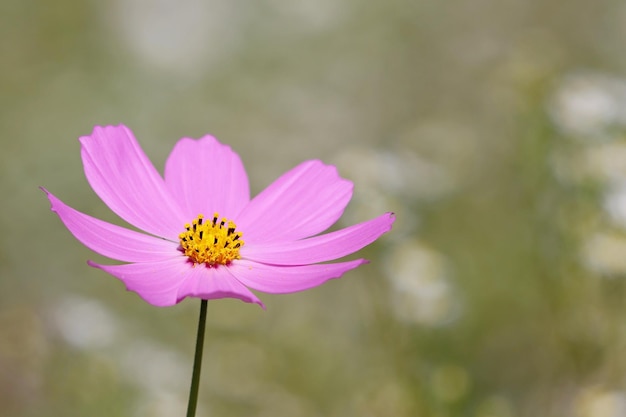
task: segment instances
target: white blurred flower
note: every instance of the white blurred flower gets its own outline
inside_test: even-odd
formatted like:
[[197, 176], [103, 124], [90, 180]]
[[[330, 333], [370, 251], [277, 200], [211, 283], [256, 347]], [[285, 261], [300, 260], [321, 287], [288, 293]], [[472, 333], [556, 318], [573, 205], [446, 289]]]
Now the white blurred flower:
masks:
[[392, 308], [398, 319], [409, 322], [432, 326], [442, 325], [454, 319], [460, 310], [459, 302], [453, 293], [453, 288], [447, 277], [447, 269], [445, 261], [442, 255], [425, 247], [416, 240], [405, 240], [398, 243], [392, 250], [388, 257], [386, 264], [386, 272], [392, 286], [391, 299]]
[[[164, 417], [179, 416], [184, 414], [187, 408], [187, 398], [183, 395], [177, 394], [167, 391], [158, 391], [146, 396], [140, 400], [133, 415], [136, 417]], [[201, 409], [196, 412], [196, 417], [201, 417], [207, 415]]]
[[376, 189], [385, 193], [413, 199], [428, 200], [435, 199], [450, 191], [453, 185], [453, 181], [443, 167], [422, 158], [415, 153], [407, 149], [402, 149], [398, 151], [388, 150], [380, 150], [362, 147], [343, 150], [333, 161], [339, 166], [344, 174], [358, 183], [364, 188]]
[[169, 349], [155, 342], [145, 340], [138, 341], [127, 347], [121, 354], [122, 368], [127, 379], [148, 392], [156, 393], [164, 391], [175, 392], [187, 390], [192, 365], [177, 352]]
[[111, 311], [98, 301], [77, 296], [70, 296], [61, 300], [53, 306], [51, 315], [53, 324], [63, 338], [70, 346], [80, 349], [90, 349], [103, 348], [112, 344], [118, 332], [118, 321]]
[[582, 258], [588, 268], [598, 273], [611, 276], [613, 275], [626, 273], [626, 258], [624, 255], [626, 252], [626, 238], [616, 234], [602, 233], [600, 232], [589, 238], [583, 248]]
[[565, 151], [560, 149], [551, 156], [551, 166], [554, 173], [558, 179], [566, 183], [570, 183], [579, 184], [591, 180], [600, 184], [606, 184], [610, 186], [617, 184], [626, 183], [626, 141], [621, 140], [577, 147], [578, 148]]
[[581, 393], [577, 400], [576, 415], [579, 417], [622, 417], [626, 416], [626, 394], [622, 391], [606, 391], [598, 389], [589, 389]]
[[604, 199], [604, 208], [612, 220], [622, 228], [626, 228], [626, 181], [616, 186], [609, 188], [606, 193]]
[[590, 73], [578, 73], [565, 77], [558, 87], [550, 103], [549, 109], [556, 126], [565, 134], [583, 140], [603, 140], [611, 138], [611, 129], [618, 127], [622, 129], [626, 128], [626, 80], [602, 74]]
[[148, 66], [178, 74], [191, 76], [203, 74], [210, 66], [214, 65], [231, 52], [239, 39], [238, 31], [241, 21], [236, 3], [224, 0], [118, 0], [112, 3], [104, 3], [108, 8], [105, 14], [110, 17], [111, 30], [114, 34], [121, 37], [121, 43], [129, 48], [131, 53]]
[[608, 143], [593, 147], [586, 150], [585, 155], [586, 167], [591, 177], [600, 180], [610, 183], [619, 182], [626, 182], [626, 142], [621, 142]]
[[354, 192], [354, 197], [346, 216], [346, 222], [357, 219], [370, 217], [374, 214], [380, 212], [381, 208], [385, 210], [393, 209], [404, 222], [403, 228], [408, 231], [412, 229], [417, 217], [414, 213], [401, 213], [407, 206], [406, 201], [431, 201], [442, 197], [455, 188], [455, 183], [445, 168], [422, 158], [417, 154], [407, 149], [398, 150], [381, 150], [365, 147], [345, 149], [331, 161], [339, 167], [342, 175], [358, 184]]

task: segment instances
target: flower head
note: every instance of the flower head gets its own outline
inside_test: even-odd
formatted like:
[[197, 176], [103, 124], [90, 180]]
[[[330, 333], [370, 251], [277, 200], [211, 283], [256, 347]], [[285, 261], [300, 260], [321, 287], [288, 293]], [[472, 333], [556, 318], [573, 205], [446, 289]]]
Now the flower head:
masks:
[[250, 289], [271, 293], [290, 293], [315, 287], [366, 262], [362, 259], [333, 263], [321, 263], [344, 257], [366, 246], [391, 229], [394, 213], [387, 213], [368, 221], [330, 233], [319, 235], [338, 220], [352, 196], [352, 183], [340, 177], [335, 168], [316, 160], [306, 161], [284, 174], [254, 198], [250, 200], [248, 178], [238, 154], [209, 135], [196, 140], [183, 137], [175, 146], [167, 160], [163, 178], [143, 152], [131, 131], [125, 126], [96, 126], [91, 135], [80, 137], [81, 151], [85, 174], [92, 188], [108, 207], [120, 217], [145, 233], [138, 232], [102, 221], [75, 210], [44, 189], [54, 211], [74, 236], [92, 250], [106, 257], [128, 263], [120, 265], [104, 265], [89, 261], [89, 265], [103, 270], [123, 281], [128, 290], [134, 291], [149, 303], [158, 306], [170, 306], [187, 297], [213, 299], [229, 297], [264, 305]]

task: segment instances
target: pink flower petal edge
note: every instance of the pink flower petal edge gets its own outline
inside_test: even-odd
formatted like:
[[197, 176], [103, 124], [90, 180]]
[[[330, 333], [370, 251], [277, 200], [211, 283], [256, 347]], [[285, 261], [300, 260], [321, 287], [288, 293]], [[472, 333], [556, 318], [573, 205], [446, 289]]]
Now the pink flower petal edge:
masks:
[[201, 214], [211, 216], [216, 212], [228, 218], [234, 218], [250, 200], [248, 178], [240, 158], [231, 148], [220, 143], [211, 136], [205, 136], [197, 140], [186, 138], [179, 140], [167, 159], [165, 169], [165, 180], [168, 188], [184, 208], [186, 217], [190, 220]]
[[105, 222], [82, 213], [66, 205], [46, 189], [41, 187], [46, 194], [51, 204], [51, 210], [56, 213], [67, 228], [79, 241], [92, 250], [111, 259], [127, 262], [148, 262], [161, 260], [168, 257], [181, 256], [176, 250], [178, 243], [158, 238], [121, 227]]
[[331, 279], [338, 278], [348, 271], [369, 261], [362, 259], [352, 261], [337, 263], [294, 266], [282, 266], [268, 265], [247, 260], [242, 260], [235, 262], [229, 266], [228, 271], [246, 286], [264, 292], [278, 294], [297, 292], [318, 286]]
[[161, 307], [173, 306], [187, 297], [195, 297], [205, 299], [234, 298], [250, 303], [255, 303], [265, 308], [262, 302], [247, 288], [228, 273], [226, 267], [208, 268], [204, 265], [194, 266], [182, 255], [181, 257], [155, 262], [126, 264], [122, 265], [104, 265], [89, 261], [89, 265], [100, 269], [120, 279], [129, 291], [135, 292], [143, 299], [150, 304]]
[[91, 135], [81, 137], [81, 153], [86, 177], [92, 188], [109, 208], [124, 220], [142, 230], [154, 235], [176, 240], [182, 224], [189, 221], [184, 215], [183, 211], [165, 185], [165, 182], [142, 150], [131, 131], [124, 126], [110, 126], [104, 127], [96, 126]]
[[277, 265], [302, 265], [311, 264], [333, 260], [346, 256], [357, 251], [371, 243], [390, 230], [395, 219], [394, 213], [385, 213], [377, 218], [330, 233], [296, 241], [257, 244], [251, 243], [244, 246], [241, 250], [242, 257], [259, 262]]
[[263, 242], [295, 240], [315, 235], [325, 230], [338, 220], [352, 196], [353, 184], [339, 176], [336, 168], [315, 160], [302, 163], [284, 174], [253, 199], [236, 219], [237, 227], [244, 232], [245, 242]]

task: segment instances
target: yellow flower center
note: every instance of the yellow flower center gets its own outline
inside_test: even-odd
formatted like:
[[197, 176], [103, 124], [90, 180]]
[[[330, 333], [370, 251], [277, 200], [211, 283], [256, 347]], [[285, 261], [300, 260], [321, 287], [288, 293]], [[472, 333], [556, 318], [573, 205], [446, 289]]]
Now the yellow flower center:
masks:
[[185, 224], [185, 231], [179, 235], [180, 243], [182, 250], [187, 257], [196, 264], [204, 264], [210, 267], [214, 267], [218, 265], [226, 265], [235, 259], [240, 259], [239, 250], [244, 243], [241, 232], [235, 232], [236, 226], [232, 221], [225, 218], [219, 219], [219, 214], [215, 213], [211, 221], [204, 221], [204, 217], [201, 213], [191, 224]]

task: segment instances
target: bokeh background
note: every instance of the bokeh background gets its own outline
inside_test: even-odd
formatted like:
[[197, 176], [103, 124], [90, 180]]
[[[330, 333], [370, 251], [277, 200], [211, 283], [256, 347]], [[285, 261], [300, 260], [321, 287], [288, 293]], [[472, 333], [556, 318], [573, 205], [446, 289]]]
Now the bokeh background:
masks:
[[77, 139], [98, 124], [128, 124], [159, 170], [178, 137], [214, 134], [242, 156], [256, 194], [280, 174], [305, 159], [318, 158], [337, 165], [342, 175], [356, 182], [354, 197], [339, 226], [360, 222], [388, 210], [398, 213], [393, 231], [362, 252], [372, 263], [309, 292], [280, 296], [262, 295], [268, 311], [230, 299], [210, 302], [198, 416], [321, 417], [518, 417], [529, 416], [626, 417], [626, 11], [626, 3], [618, 0], [386, 0], [370, 1], [348, 0], [133, 0], [87, 1], [3, 0], [0, 4], [0, 195], [0, 415], [5, 416], [155, 417], [184, 415], [190, 378], [199, 301], [190, 299], [166, 310], [149, 306], [111, 277], [86, 265], [86, 259], [101, 259], [83, 247], [66, 231], [37, 187], [43, 185], [77, 209], [110, 221], [119, 222], [91, 191], [83, 176]]

